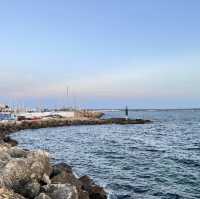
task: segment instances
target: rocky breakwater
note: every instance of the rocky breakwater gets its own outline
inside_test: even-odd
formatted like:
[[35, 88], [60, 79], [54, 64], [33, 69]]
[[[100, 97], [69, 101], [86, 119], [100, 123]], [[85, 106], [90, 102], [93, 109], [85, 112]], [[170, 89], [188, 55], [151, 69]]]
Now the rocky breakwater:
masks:
[[24, 150], [14, 145], [14, 147], [7, 143], [1, 143], [0, 146], [0, 199], [66, 199], [106, 199], [107, 197], [106, 193], [103, 188], [97, 185], [87, 176], [83, 176], [79, 178], [75, 176], [73, 172], [71, 167], [64, 163], [57, 164], [55, 165], [51, 164], [49, 155], [47, 152], [39, 150], [33, 151]]
[[50, 118], [42, 120], [33, 120], [13, 121], [9, 121], [4, 123], [0, 123], [0, 141], [3, 140], [7, 142], [9, 141], [4, 139], [8, 139], [6, 136], [11, 133], [26, 129], [35, 129], [42, 128], [57, 127], [62, 126], [81, 125], [103, 125], [118, 124], [122, 125], [129, 124], [142, 124], [151, 123], [151, 121], [150, 120], [136, 119], [130, 119], [126, 120], [125, 118], [114, 118], [104, 119], [85, 117], [77, 117], [75, 118], [64, 118], [54, 119]]

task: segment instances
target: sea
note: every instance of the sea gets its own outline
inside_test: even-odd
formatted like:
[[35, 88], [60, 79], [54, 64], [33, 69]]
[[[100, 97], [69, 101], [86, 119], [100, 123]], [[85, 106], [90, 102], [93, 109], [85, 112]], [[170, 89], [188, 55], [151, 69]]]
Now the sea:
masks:
[[[129, 118], [135, 118], [150, 119], [153, 123], [133, 125], [117, 125], [75, 126], [29, 130], [23, 130], [12, 135], [12, 137], [18, 140], [20, 146], [29, 149], [44, 149], [49, 151], [52, 155], [52, 161], [56, 163], [61, 162], [65, 162], [72, 166], [75, 173], [80, 176], [84, 175], [88, 175], [92, 177], [94, 181], [104, 187], [109, 194], [110, 199], [200, 199], [200, 110], [196, 110], [147, 110], [129, 111]], [[106, 111], [104, 118], [117, 117], [124, 117], [124, 111]]]

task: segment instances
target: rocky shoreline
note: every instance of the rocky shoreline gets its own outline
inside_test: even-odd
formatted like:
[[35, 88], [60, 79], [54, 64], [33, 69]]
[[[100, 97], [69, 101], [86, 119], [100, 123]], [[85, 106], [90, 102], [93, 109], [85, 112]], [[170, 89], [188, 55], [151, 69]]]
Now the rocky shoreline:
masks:
[[48, 153], [42, 150], [32, 151], [24, 150], [16, 146], [11, 146], [11, 144], [3, 143], [0, 146], [0, 199], [106, 199], [107, 195], [103, 188], [95, 184], [89, 176], [83, 176], [79, 178], [75, 176], [73, 172], [71, 167], [64, 163], [53, 165], [50, 162], [50, 157]]
[[17, 147], [18, 142], [7, 136], [11, 133], [26, 129], [32, 129], [52, 127], [76, 125], [91, 125], [114, 124], [144, 124], [152, 121], [139, 119], [135, 120], [126, 120], [122, 118], [98, 119], [100, 118], [80, 117], [82, 118], [70, 119], [54, 119], [30, 121], [20, 121], [0, 123], [0, 199], [107, 199], [107, 194], [103, 188], [95, 184], [89, 176], [84, 176], [80, 177], [75, 176], [70, 166], [64, 163], [53, 165], [50, 161], [50, 155], [46, 152], [41, 150], [31, 151], [25, 150]]

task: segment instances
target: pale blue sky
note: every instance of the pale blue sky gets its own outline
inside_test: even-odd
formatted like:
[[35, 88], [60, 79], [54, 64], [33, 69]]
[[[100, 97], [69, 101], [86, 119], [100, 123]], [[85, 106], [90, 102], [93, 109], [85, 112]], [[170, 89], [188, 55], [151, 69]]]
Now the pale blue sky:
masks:
[[[133, 108], [168, 108], [200, 107], [200, 11], [200, 0], [85, 0], [31, 0], [7, 0], [0, 2], [0, 101], [4, 102], [25, 104], [30, 106], [49, 105], [53, 104], [57, 106], [67, 104], [72, 104], [75, 97], [77, 104], [83, 107], [121, 107], [127, 104]], [[70, 86], [70, 99], [66, 99], [66, 86]]]

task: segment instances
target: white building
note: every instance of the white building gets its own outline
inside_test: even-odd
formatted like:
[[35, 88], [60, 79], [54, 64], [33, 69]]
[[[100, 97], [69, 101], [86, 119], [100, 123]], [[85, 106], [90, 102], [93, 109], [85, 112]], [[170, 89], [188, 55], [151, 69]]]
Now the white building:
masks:
[[4, 104], [0, 104], [0, 112], [6, 112], [10, 111], [10, 110], [9, 106]]

